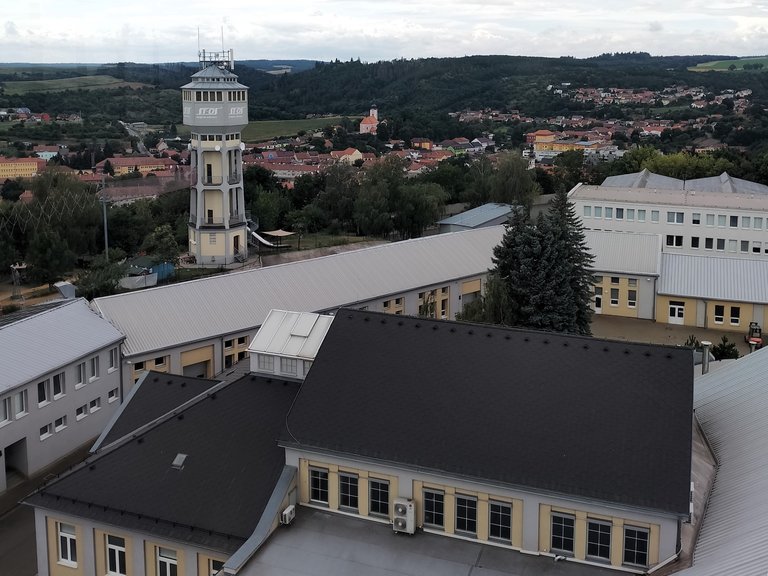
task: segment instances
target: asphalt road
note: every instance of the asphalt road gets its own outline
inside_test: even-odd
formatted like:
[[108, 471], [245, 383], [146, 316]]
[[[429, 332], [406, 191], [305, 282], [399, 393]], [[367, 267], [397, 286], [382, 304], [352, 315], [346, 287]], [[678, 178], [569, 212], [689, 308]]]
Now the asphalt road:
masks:
[[16, 507], [8, 513], [0, 518], [0, 576], [35, 576], [37, 572], [37, 566], [35, 546], [34, 521], [34, 511], [31, 506], [22, 505]]

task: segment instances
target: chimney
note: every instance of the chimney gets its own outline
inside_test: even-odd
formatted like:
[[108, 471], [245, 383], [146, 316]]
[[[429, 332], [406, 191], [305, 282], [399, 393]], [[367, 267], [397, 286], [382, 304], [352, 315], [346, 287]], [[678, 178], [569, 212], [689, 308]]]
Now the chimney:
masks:
[[707, 374], [709, 370], [709, 358], [710, 350], [712, 343], [709, 341], [701, 341], [702, 349], [702, 374]]

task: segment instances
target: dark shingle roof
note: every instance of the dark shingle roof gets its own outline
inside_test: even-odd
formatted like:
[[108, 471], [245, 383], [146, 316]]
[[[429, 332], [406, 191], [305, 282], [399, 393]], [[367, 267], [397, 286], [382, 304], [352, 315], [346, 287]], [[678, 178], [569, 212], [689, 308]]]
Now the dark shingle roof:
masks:
[[690, 350], [497, 327], [411, 318], [341, 309], [334, 320], [289, 417], [285, 443], [399, 463], [433, 471], [680, 514], [687, 514], [690, 476], [693, 367]]
[[99, 444], [99, 448], [106, 446], [171, 411], [217, 384], [217, 380], [208, 380], [150, 371], [133, 389], [121, 408], [113, 425], [107, 429]]
[[[132, 439], [89, 459], [79, 468], [35, 493], [25, 501], [30, 504], [218, 550], [233, 551], [250, 536], [260, 517], [284, 466], [284, 451], [276, 444], [287, 411], [298, 390], [298, 384], [253, 376], [247, 376], [212, 393], [170, 418], [159, 423]], [[182, 470], [174, 469], [172, 463], [178, 454], [187, 454]]]

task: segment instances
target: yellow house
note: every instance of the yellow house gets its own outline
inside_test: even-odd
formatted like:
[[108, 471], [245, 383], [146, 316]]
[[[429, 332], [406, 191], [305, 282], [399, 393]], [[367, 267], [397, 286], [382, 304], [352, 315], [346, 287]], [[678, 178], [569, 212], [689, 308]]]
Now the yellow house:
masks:
[[46, 165], [46, 160], [39, 158], [12, 158], [0, 157], [0, 180], [20, 178], [29, 178], [38, 174]]

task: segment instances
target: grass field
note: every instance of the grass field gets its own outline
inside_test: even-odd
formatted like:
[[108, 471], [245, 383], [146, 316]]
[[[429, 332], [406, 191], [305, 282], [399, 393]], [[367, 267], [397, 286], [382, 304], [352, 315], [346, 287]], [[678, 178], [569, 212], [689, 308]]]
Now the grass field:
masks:
[[338, 124], [343, 117], [325, 117], [323, 118], [292, 120], [264, 121], [256, 121], [250, 122], [243, 132], [242, 137], [244, 141], [258, 141], [281, 136], [290, 136], [295, 135], [300, 131], [309, 132], [319, 130], [328, 125]]
[[71, 78], [46, 80], [24, 81], [13, 81], [4, 83], [4, 90], [6, 95], [19, 95], [31, 92], [57, 92], [65, 90], [70, 90], [85, 89], [89, 90], [98, 89], [111, 89], [123, 87], [129, 87], [136, 88], [150, 85], [132, 82], [127, 82], [111, 76], [105, 75], [95, 75], [91, 76], [82, 76]]
[[768, 56], [766, 57], [760, 57], [742, 58], [730, 60], [721, 60], [698, 64], [694, 67], [689, 68], [689, 71], [699, 72], [714, 71], [729, 71], [729, 68], [732, 64], [736, 66], [736, 70], [743, 70], [744, 64], [763, 64], [763, 70], [768, 71]]

